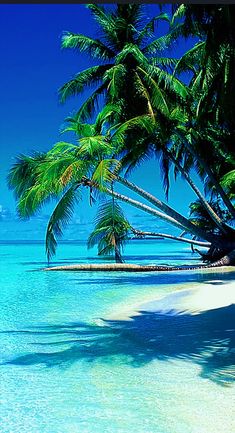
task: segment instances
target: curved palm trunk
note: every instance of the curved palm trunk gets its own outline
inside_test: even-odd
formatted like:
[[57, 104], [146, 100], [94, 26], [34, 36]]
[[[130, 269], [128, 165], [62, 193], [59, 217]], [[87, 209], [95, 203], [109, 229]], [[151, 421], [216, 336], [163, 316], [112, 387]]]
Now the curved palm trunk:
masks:
[[226, 229], [225, 225], [221, 219], [215, 212], [209, 204], [206, 199], [195, 184], [194, 183], [191, 178], [188, 174], [178, 162], [175, 157], [174, 157], [170, 151], [165, 151], [166, 154], [169, 158], [174, 164], [191, 187], [198, 197], [202, 204], [205, 209], [215, 223], [217, 227], [221, 230], [222, 233], [226, 234], [228, 233]]
[[203, 242], [189, 239], [181, 237], [158, 232], [145, 232], [132, 228], [131, 230], [135, 235], [140, 236], [147, 236], [160, 237], [173, 240], [191, 244], [191, 245], [195, 245], [209, 248], [211, 245], [211, 243], [207, 242]]
[[[119, 200], [127, 203], [146, 212], [163, 220], [181, 229], [184, 228], [180, 223], [170, 216], [156, 210], [142, 203], [121, 194], [113, 191], [113, 193], [110, 189], [106, 189], [106, 193], [111, 196], [113, 195], [115, 198]], [[220, 245], [221, 243], [219, 239], [215, 236], [203, 231], [197, 227], [193, 225], [193, 229], [190, 230], [190, 232], [198, 237], [199, 237], [208, 241], [209, 242]]]
[[215, 187], [218, 193], [222, 199], [225, 205], [233, 217], [235, 218], [235, 209], [227, 194], [226, 194], [224, 190], [216, 178], [210, 167], [207, 164], [195, 151], [190, 145], [188, 142], [184, 142], [185, 146], [192, 156], [196, 157], [200, 164], [207, 174], [209, 178]]
[[203, 231], [190, 222], [189, 220], [169, 206], [165, 203], [161, 201], [135, 184], [117, 175], [116, 178], [117, 181], [138, 194], [163, 211], [169, 215], [180, 224], [176, 225], [179, 227], [185, 229], [196, 236], [210, 241], [207, 236], [208, 234]]

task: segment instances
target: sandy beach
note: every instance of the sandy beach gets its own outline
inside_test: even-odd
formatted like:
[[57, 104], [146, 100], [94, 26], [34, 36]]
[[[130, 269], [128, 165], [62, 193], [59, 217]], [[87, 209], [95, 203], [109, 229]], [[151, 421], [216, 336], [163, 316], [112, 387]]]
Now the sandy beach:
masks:
[[[228, 267], [218, 269], [218, 279], [214, 279], [210, 278], [210, 274], [215, 274], [215, 270], [208, 270], [204, 271], [208, 276], [208, 281], [201, 283], [186, 283], [179, 286], [171, 293], [163, 296], [157, 297], [152, 294], [148, 296], [145, 295], [144, 299], [140, 300], [141, 298], [134, 304], [127, 303], [125, 307], [122, 306], [119, 311], [112, 312], [109, 317], [111, 320], [132, 320], [132, 317], [141, 314], [142, 311], [153, 312], [161, 312], [165, 313], [174, 310], [175, 315], [184, 312], [191, 314], [196, 314], [201, 312], [225, 307], [235, 303], [235, 272]], [[227, 274], [230, 274], [231, 280], [223, 280], [221, 271]]]

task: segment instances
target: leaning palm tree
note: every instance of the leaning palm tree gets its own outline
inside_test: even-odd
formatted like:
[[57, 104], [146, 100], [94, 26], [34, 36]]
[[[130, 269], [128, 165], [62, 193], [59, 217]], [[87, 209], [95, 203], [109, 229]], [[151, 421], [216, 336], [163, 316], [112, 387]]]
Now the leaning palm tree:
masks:
[[[48, 223], [46, 235], [46, 249], [49, 260], [56, 252], [57, 239], [63, 234], [63, 229], [72, 216], [73, 209], [77, 202], [82, 199], [81, 192], [81, 187], [88, 187], [93, 196], [96, 192], [110, 196], [116, 200], [124, 202], [158, 218], [197, 238], [219, 247], [222, 241], [219, 235], [210, 233], [194, 224], [170, 206], [121, 176], [121, 160], [112, 158], [117, 149], [109, 136], [109, 131], [107, 137], [97, 132], [97, 123], [102, 130], [101, 113], [98, 117], [98, 122], [92, 125], [81, 124], [78, 128], [81, 136], [76, 144], [62, 142], [58, 143], [47, 153], [28, 157], [21, 156], [11, 170], [9, 177], [9, 184], [16, 194], [18, 202], [18, 212], [21, 217], [28, 218], [35, 214], [48, 200], [56, 199], [57, 203]], [[115, 190], [118, 184], [124, 185], [129, 191], [128, 195], [121, 194]], [[130, 197], [129, 192], [133, 191], [139, 195], [140, 201]], [[27, 187], [22, 180], [22, 171], [27, 177]], [[198, 240], [191, 239], [190, 243], [198, 245]], [[110, 220], [109, 228], [112, 232], [112, 221]], [[149, 204], [142, 203], [142, 199], [147, 200]], [[109, 118], [107, 111], [104, 118]], [[117, 129], [112, 135], [117, 135]], [[184, 243], [187, 239], [181, 238]], [[107, 231], [109, 226], [105, 226]]]
[[[118, 27], [117, 32], [109, 30], [109, 36], [115, 39], [107, 48], [115, 50], [115, 55], [105, 74], [101, 76], [102, 87], [98, 95], [105, 90], [106, 104], [93, 125], [83, 122], [93, 110], [97, 92], [88, 99], [75, 117], [68, 120], [68, 129], [76, 132], [78, 143], [59, 143], [49, 152], [41, 156], [40, 164], [34, 156], [28, 161], [25, 156], [13, 167], [8, 181], [18, 196], [18, 209], [21, 216], [30, 216], [48, 200], [56, 198], [58, 202], [48, 224], [46, 239], [48, 257], [55, 252], [57, 239], [62, 233], [63, 227], [71, 215], [72, 208], [80, 197], [80, 190], [83, 185], [93, 191], [99, 191], [151, 214], [198, 238], [206, 241], [224, 252], [234, 248], [234, 240], [229, 239], [230, 232], [202, 194], [193, 185], [185, 165], [181, 164], [175, 154], [173, 139], [175, 135], [179, 137], [188, 121], [191, 96], [186, 86], [170, 76], [166, 66], [166, 60], [159, 62], [157, 55], [152, 61], [148, 53], [156, 54], [160, 44], [154, 40], [149, 43], [149, 29], [148, 25], [141, 37], [142, 49], [136, 49], [137, 16], [140, 9], [140, 5], [117, 5], [115, 20], [112, 14], [105, 16], [104, 9], [93, 5], [89, 5], [102, 22], [107, 24], [105, 32], [107, 41], [110, 22]], [[121, 176], [122, 167], [131, 168], [156, 151], [161, 153], [167, 189], [168, 183], [169, 161], [173, 163], [194, 189], [208, 213], [218, 228], [217, 233], [211, 233], [198, 226], [165, 203]], [[100, 39], [95, 41], [95, 45], [90, 40], [82, 43], [81, 35], [66, 35], [68, 46], [91, 52], [99, 53], [104, 44]], [[69, 86], [63, 88], [64, 99], [71, 95], [77, 94], [85, 88], [81, 83], [89, 82], [89, 74], [95, 71], [79, 77]], [[120, 183], [146, 200], [151, 206], [116, 191], [116, 186]], [[29, 176], [28, 187], [22, 186], [22, 166]], [[124, 36], [132, 39], [117, 47], [117, 35]], [[125, 83], [134, 84], [129, 96]], [[172, 40], [172, 33], [168, 38], [164, 38], [164, 45], [166, 40]], [[97, 77], [89, 83], [97, 82]], [[132, 24], [127, 26], [128, 19]], [[143, 42], [147, 34], [147, 42]], [[123, 76], [120, 71], [126, 72]]]
[[[93, 85], [92, 77], [94, 72], [94, 84], [98, 80], [102, 81], [102, 92], [106, 91], [106, 101], [118, 102], [121, 109], [117, 118], [121, 122], [134, 117], [147, 114], [155, 120], [159, 117], [163, 127], [172, 129], [172, 122], [173, 118], [170, 112], [174, 111], [177, 102], [182, 102], [188, 95], [187, 88], [178, 80], [167, 73], [167, 68], [172, 67], [177, 60], [159, 57], [158, 52], [172, 42], [177, 34], [177, 27], [170, 33], [158, 40], [149, 41], [155, 20], [160, 19], [169, 20], [165, 13], [150, 21], [140, 33], [139, 15], [141, 11], [141, 5], [118, 5], [116, 11], [105, 14], [105, 9], [94, 5], [88, 5], [102, 29], [101, 37], [96, 40], [79, 35], [67, 33], [64, 37], [62, 46], [66, 48], [74, 48], [87, 52], [95, 57], [99, 55], [104, 61], [106, 57], [115, 61], [114, 65], [107, 64], [108, 71], [98, 77], [96, 68], [79, 74], [72, 80], [61, 88], [62, 99], [80, 92], [85, 88], [81, 84], [81, 78], [86, 85]], [[147, 153], [143, 148], [142, 143], [149, 140], [149, 134], [140, 133], [140, 128], [131, 128], [125, 136], [125, 150], [128, 154], [129, 161], [132, 157], [132, 167], [136, 161], [136, 147], [140, 148], [143, 159]], [[195, 187], [190, 177], [178, 164], [178, 168], [204, 204], [208, 211], [223, 231], [222, 223], [213, 210]], [[169, 153], [162, 152], [162, 164], [164, 180], [167, 192], [169, 188], [169, 157], [177, 166], [177, 160]], [[219, 183], [208, 168], [211, 179], [225, 202], [230, 208], [230, 212], [234, 212], [234, 208]], [[188, 131], [183, 131], [184, 126], [181, 121], [181, 138], [189, 135]], [[83, 109], [76, 115], [74, 121], [81, 121]], [[168, 142], [172, 134], [167, 133]], [[92, 94], [90, 101], [95, 100]], [[95, 106], [87, 104], [91, 108]]]

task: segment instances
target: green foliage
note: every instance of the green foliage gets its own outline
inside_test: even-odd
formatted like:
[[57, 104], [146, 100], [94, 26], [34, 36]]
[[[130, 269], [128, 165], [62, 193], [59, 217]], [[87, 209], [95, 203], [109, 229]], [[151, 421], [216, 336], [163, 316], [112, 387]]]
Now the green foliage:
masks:
[[[124, 101], [119, 118], [119, 122], [127, 120], [138, 115], [144, 114], [146, 107], [149, 103], [148, 92], [148, 85], [142, 81], [142, 98], [139, 97], [139, 90], [140, 80], [136, 73], [136, 68], [140, 67], [149, 75], [149, 66], [158, 68], [158, 73], [167, 72], [175, 63], [175, 59], [163, 57], [162, 53], [173, 43], [174, 39], [173, 35], [164, 35], [156, 38], [156, 24], [161, 21], [170, 22], [167, 14], [163, 12], [149, 21], [144, 13], [145, 6], [135, 4], [117, 5], [111, 8], [107, 5], [88, 4], [87, 6], [92, 13], [99, 27], [99, 39], [93, 39], [84, 35], [65, 32], [62, 38], [62, 47], [68, 49], [74, 49], [80, 52], [85, 52], [92, 58], [97, 58], [106, 64], [94, 66], [78, 73], [73, 79], [63, 85], [59, 91], [60, 99], [63, 103], [69, 97], [78, 95], [85, 90], [88, 86], [92, 88], [92, 93], [80, 108], [77, 114], [77, 120], [84, 122], [91, 118], [93, 114], [98, 114], [98, 103], [100, 96], [104, 97], [105, 104], [110, 102], [116, 104], [120, 101]], [[168, 75], [162, 75], [161, 80], [163, 84], [161, 91], [163, 91], [165, 80], [169, 81]], [[144, 91], [143, 86], [147, 86]]]
[[19, 155], [16, 160], [16, 163], [13, 164], [8, 175], [8, 184], [9, 188], [13, 190], [15, 195], [16, 199], [19, 199], [27, 190], [29, 188], [34, 185], [36, 175], [39, 169], [41, 162], [45, 159], [45, 154], [41, 153], [34, 153], [33, 156]]
[[121, 254], [123, 247], [127, 240], [128, 232], [130, 228], [130, 225], [124, 216], [121, 207], [112, 199], [106, 202], [100, 204], [95, 221], [95, 225], [94, 229], [90, 235], [88, 241], [88, 248], [91, 248], [98, 244], [98, 255], [109, 255], [114, 254], [116, 262], [123, 262]]
[[104, 193], [108, 186], [109, 187], [111, 182], [115, 180], [115, 176], [121, 168], [121, 164], [120, 161], [113, 159], [102, 159], [97, 166], [94, 171], [91, 179], [98, 188], [100, 191], [104, 191]]
[[59, 96], [62, 103], [66, 101], [69, 97], [78, 95], [84, 91], [86, 87], [95, 86], [101, 82], [105, 73], [112, 65], [102, 65], [91, 67], [75, 75], [75, 77], [65, 84], [59, 89]]
[[235, 169], [225, 174], [222, 178], [221, 183], [222, 185], [229, 194], [232, 199], [234, 199], [235, 197]]
[[[190, 204], [190, 220], [196, 225], [211, 233], [218, 233], [218, 229], [213, 221], [207, 213], [199, 200], [196, 201]], [[231, 216], [228, 211], [221, 208], [221, 202], [218, 200], [214, 200], [209, 202], [210, 204], [216, 212], [219, 217], [225, 222], [230, 222], [231, 220]]]
[[[111, 7], [107, 5], [87, 4], [99, 28], [99, 39], [94, 39], [89, 36], [67, 32], [62, 36], [62, 48], [75, 50], [97, 60], [98, 64], [80, 72], [59, 89], [61, 103], [71, 97], [80, 95], [89, 88], [91, 92], [74, 115], [67, 118], [62, 132], [73, 132], [77, 144], [60, 141], [47, 153], [19, 156], [8, 177], [9, 185], [16, 195], [18, 212], [21, 217], [28, 218], [35, 214], [49, 199], [57, 200], [57, 204], [52, 214], [47, 228], [46, 249], [48, 260], [55, 254], [57, 241], [71, 217], [75, 205], [80, 198], [78, 187], [84, 185], [103, 194], [110, 189], [121, 171], [129, 173], [149, 158], [158, 158], [158, 164], [161, 170], [164, 189], [167, 197], [170, 184], [170, 170], [173, 165], [175, 177], [179, 172], [189, 179], [190, 170], [195, 168], [204, 183], [206, 193], [211, 199], [191, 204], [191, 222], [216, 236], [219, 232], [208, 210], [210, 205], [223, 222], [230, 222], [235, 213], [229, 198], [234, 198], [234, 154], [235, 124], [234, 120], [235, 102], [235, 34], [231, 19], [231, 10], [229, 6], [205, 5], [181, 5], [175, 10], [172, 20], [163, 12], [149, 21], [144, 13], [144, 4], [116, 4]], [[89, 247], [98, 244], [98, 254], [115, 254], [117, 261], [121, 261], [121, 252], [130, 226], [117, 203], [112, 199], [99, 208], [95, 228], [89, 239]], [[180, 37], [198, 36], [200, 41], [179, 59], [168, 57], [169, 50]], [[169, 32], [157, 38], [157, 24], [162, 20], [170, 24]], [[189, 85], [184, 84], [180, 78], [182, 72], [188, 72], [191, 76]], [[222, 34], [221, 18], [229, 36]]]
[[91, 57], [107, 60], [111, 59], [114, 55], [114, 53], [98, 39], [93, 39], [81, 34], [74, 34], [66, 31], [62, 37], [62, 48], [69, 48], [76, 49], [82, 52], [84, 51], [88, 53]]
[[46, 252], [49, 263], [50, 258], [56, 253], [57, 239], [61, 237], [64, 229], [72, 218], [74, 207], [77, 202], [81, 197], [78, 191], [78, 186], [73, 186], [68, 189], [64, 194], [57, 204], [49, 220], [46, 232], [46, 241], [45, 239], [46, 247]]

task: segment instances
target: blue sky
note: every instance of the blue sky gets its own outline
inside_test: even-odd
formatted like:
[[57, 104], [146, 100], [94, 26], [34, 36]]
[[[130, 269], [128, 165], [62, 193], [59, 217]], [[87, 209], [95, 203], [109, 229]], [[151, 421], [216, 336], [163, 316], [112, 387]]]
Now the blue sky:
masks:
[[[83, 98], [75, 98], [63, 105], [58, 104], [57, 89], [76, 73], [92, 64], [85, 55], [81, 55], [69, 50], [61, 50], [60, 45], [62, 33], [67, 30], [94, 36], [96, 30], [90, 13], [83, 5], [67, 4], [23, 4], [19, 5], [15, 4], [5, 5], [1, 4], [0, 10], [1, 54], [0, 60], [1, 90], [0, 116], [1, 120], [0, 136], [1, 148], [0, 179], [1, 183], [0, 214], [2, 208], [7, 208], [9, 212], [5, 212], [0, 223], [0, 239], [11, 238], [43, 238], [47, 220], [52, 206], [48, 206], [36, 217], [27, 223], [19, 222], [15, 216], [15, 202], [12, 192], [7, 189], [6, 177], [10, 167], [14, 162], [14, 158], [21, 153], [27, 154], [34, 150], [48, 151], [53, 144], [61, 139], [59, 131], [65, 117], [78, 108]], [[164, 199], [157, 159], [149, 162], [133, 173], [132, 179], [145, 188], [160, 198]], [[194, 195], [181, 179], [171, 186], [170, 197], [170, 204], [187, 215], [188, 203], [194, 199]], [[76, 238], [78, 232], [84, 230], [83, 235], [88, 231], [84, 228], [87, 223], [89, 228], [96, 210], [90, 208], [86, 197], [82, 204], [76, 210], [74, 221], [70, 228], [69, 236]], [[143, 227], [157, 226], [158, 222], [134, 209], [124, 206], [130, 218]], [[145, 5], [149, 16], [156, 15], [158, 11], [158, 5]], [[173, 55], [180, 56], [186, 47], [182, 41]]]

